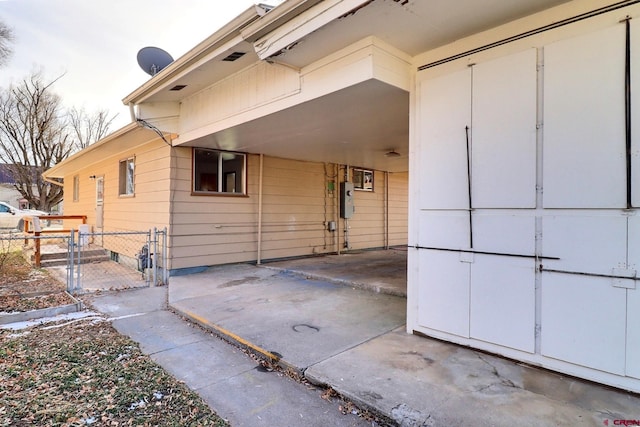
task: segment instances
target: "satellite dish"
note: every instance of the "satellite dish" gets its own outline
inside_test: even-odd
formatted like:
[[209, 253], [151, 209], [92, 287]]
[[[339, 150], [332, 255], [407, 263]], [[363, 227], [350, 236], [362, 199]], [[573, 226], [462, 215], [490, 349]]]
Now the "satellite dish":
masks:
[[140, 67], [149, 75], [153, 76], [159, 72], [173, 61], [173, 59], [169, 53], [157, 47], [145, 47], [140, 49], [137, 55], [137, 61]]

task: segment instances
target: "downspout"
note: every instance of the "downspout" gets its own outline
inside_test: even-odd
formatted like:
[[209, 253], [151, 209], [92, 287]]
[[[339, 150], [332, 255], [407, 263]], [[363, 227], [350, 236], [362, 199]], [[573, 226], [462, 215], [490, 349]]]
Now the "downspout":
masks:
[[[348, 250], [350, 249], [350, 245], [349, 241], [350, 237], [349, 232], [349, 220], [348, 218], [344, 218], [344, 247], [347, 251]], [[345, 183], [349, 182], [350, 178], [349, 173], [350, 168], [348, 164], [346, 166], [345, 164], [344, 177], [344, 181]], [[347, 216], [346, 214], [345, 217]]]
[[389, 172], [385, 170], [385, 188], [384, 201], [385, 229], [384, 245], [385, 249], [389, 249], [389, 222], [390, 224], [389, 217]]
[[135, 112], [134, 105], [131, 101], [128, 105], [129, 107], [130, 117], [132, 122], [136, 122], [137, 120], [137, 118]]
[[336, 191], [334, 191], [335, 197], [335, 215], [337, 227], [336, 232], [335, 245], [336, 253], [340, 256], [340, 239], [341, 233], [340, 208], [340, 190], [339, 192], [340, 185], [340, 181], [339, 183], [340, 178], [339, 174], [340, 170], [339, 169], [340, 167], [336, 162], [335, 167], [336, 187]]
[[261, 265], [261, 257], [262, 229], [262, 219], [263, 197], [263, 163], [264, 155], [260, 153], [259, 158], [260, 159], [259, 166], [259, 183], [258, 192], [259, 190], [258, 199], [258, 219], [257, 242], [257, 265]]

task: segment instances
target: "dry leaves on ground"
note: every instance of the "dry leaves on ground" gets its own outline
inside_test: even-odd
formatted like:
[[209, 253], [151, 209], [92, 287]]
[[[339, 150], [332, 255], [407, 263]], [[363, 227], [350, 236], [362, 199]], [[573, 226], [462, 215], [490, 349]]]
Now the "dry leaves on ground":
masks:
[[5, 330], [0, 331], [0, 425], [7, 426], [37, 425], [42, 426], [79, 426], [91, 424], [113, 426], [226, 426], [225, 422], [214, 414], [202, 399], [168, 374], [141, 352], [137, 344], [117, 333], [107, 320], [79, 320], [54, 327], [37, 326], [15, 335]]
[[[215, 415], [200, 397], [170, 375], [141, 352], [136, 343], [118, 333], [107, 320], [94, 318], [53, 325], [41, 324], [16, 333], [0, 328], [0, 426], [84, 426], [88, 425], [113, 426], [227, 426], [226, 422]], [[0, 271], [0, 311], [13, 312], [68, 304], [64, 285], [52, 278], [46, 271], [32, 268], [17, 251], [4, 259]]]
[[5, 255], [0, 272], [0, 312], [19, 312], [71, 304], [75, 302], [65, 291], [65, 285], [54, 278], [45, 270], [33, 268], [23, 257], [21, 252], [12, 252]]

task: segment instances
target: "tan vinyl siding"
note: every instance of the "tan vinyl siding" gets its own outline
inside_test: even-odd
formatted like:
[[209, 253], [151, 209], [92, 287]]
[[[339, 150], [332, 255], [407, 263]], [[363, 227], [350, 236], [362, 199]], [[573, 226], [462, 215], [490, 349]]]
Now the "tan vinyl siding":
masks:
[[[339, 185], [335, 184], [332, 192], [327, 183], [336, 181], [336, 165], [299, 161], [265, 156], [263, 160], [263, 188], [261, 260], [343, 251], [345, 221], [336, 217], [336, 203]], [[258, 155], [247, 155], [247, 196], [196, 196], [191, 194], [191, 151], [183, 148], [178, 155], [177, 190], [174, 198], [171, 248], [173, 257], [171, 268], [176, 269], [239, 262], [255, 261], [258, 257], [258, 213], [260, 159]], [[356, 213], [349, 223], [349, 237], [350, 249], [378, 248], [387, 245], [407, 245], [407, 173], [389, 174], [389, 241], [387, 241], [385, 198], [387, 193], [384, 172], [374, 171], [375, 192], [356, 191]], [[340, 221], [339, 231], [331, 232], [326, 228], [329, 221]], [[340, 168], [339, 176], [344, 176], [344, 169]]]
[[[68, 200], [65, 206], [65, 215], [87, 215], [89, 223], [95, 231], [96, 217], [96, 182], [88, 176], [104, 176], [104, 231], [137, 231], [169, 227], [168, 247], [170, 258], [169, 269], [177, 269], [240, 262], [250, 262], [258, 259], [258, 233], [260, 156], [247, 154], [247, 192], [246, 196], [224, 195], [201, 196], [192, 194], [192, 149], [187, 147], [168, 148], [161, 140], [139, 146], [73, 173], [80, 178], [79, 201]], [[336, 205], [339, 191], [336, 169], [340, 178], [344, 177], [344, 169], [332, 164], [299, 161], [265, 156], [263, 160], [263, 188], [261, 260], [344, 251], [344, 220], [337, 217]], [[389, 198], [388, 215], [390, 222], [387, 232], [386, 186], [385, 172], [374, 171], [374, 192], [357, 191], [355, 195], [356, 213], [349, 223], [349, 249], [362, 249], [407, 244], [407, 173], [389, 174]], [[131, 196], [119, 196], [119, 161], [135, 156], [135, 193]], [[73, 175], [65, 179], [65, 192], [73, 195]], [[328, 221], [338, 222], [338, 231], [332, 232], [327, 230]], [[106, 237], [103, 243], [107, 249], [118, 243]], [[328, 185], [334, 183], [333, 191]]]
[[[178, 163], [183, 167], [180, 171], [181, 191], [175, 196], [179, 202], [174, 205], [174, 224], [172, 231], [174, 238], [174, 258], [172, 268], [181, 268], [256, 260], [258, 241], [259, 155], [249, 155], [247, 161], [248, 197], [224, 196], [191, 196], [191, 165], [182, 160]], [[333, 203], [332, 197], [325, 197], [324, 164], [294, 161], [265, 156], [263, 166], [262, 259], [297, 256], [334, 251], [333, 242], [325, 229], [325, 202]], [[329, 207], [329, 214], [333, 214], [333, 208]]]
[[173, 205], [173, 220], [170, 243], [172, 256], [171, 269], [178, 269], [255, 260], [256, 256], [257, 216], [257, 198], [252, 194], [257, 188], [253, 181], [257, 182], [258, 162], [258, 156], [247, 156], [247, 180], [248, 196], [207, 195], [209, 196], [192, 195], [192, 148], [180, 148], [178, 152], [176, 176], [176, 189]]
[[[348, 220], [349, 231], [348, 236], [349, 249], [353, 250], [406, 245], [408, 240], [407, 218], [408, 206], [408, 173], [389, 173], [385, 178], [385, 173], [380, 171], [374, 171], [374, 191], [364, 191], [356, 190], [354, 198], [355, 210], [353, 217]], [[344, 233], [341, 233], [341, 249], [344, 245]], [[344, 230], [346, 220], [342, 220], [341, 229]], [[341, 176], [345, 173], [341, 170]]]
[[389, 218], [388, 243], [389, 246], [406, 246], [408, 243], [408, 171], [401, 173], [389, 173], [389, 199], [388, 214]]
[[[162, 229], [169, 226], [170, 163], [169, 148], [164, 142], [158, 140], [131, 149], [76, 171], [64, 179], [64, 190], [66, 195], [73, 195], [73, 175], [79, 175], [79, 201], [73, 201], [72, 197], [65, 198], [64, 215], [85, 215], [92, 231], [114, 232], [119, 231], [145, 231], [155, 227]], [[119, 162], [130, 157], [135, 157], [135, 169], [134, 173], [135, 191], [133, 196], [119, 196]], [[101, 244], [107, 249], [132, 257], [142, 247], [142, 237], [139, 244], [129, 244], [125, 247], [115, 237], [105, 237]], [[90, 176], [104, 177], [103, 230], [97, 230], [96, 199], [96, 180]], [[79, 229], [77, 221], [66, 221], [65, 228]]]

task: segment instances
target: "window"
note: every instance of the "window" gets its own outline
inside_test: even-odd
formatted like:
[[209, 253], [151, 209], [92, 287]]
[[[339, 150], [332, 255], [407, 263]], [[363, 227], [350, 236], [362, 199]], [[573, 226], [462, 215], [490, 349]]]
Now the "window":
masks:
[[119, 168], [119, 195], [134, 195], [134, 180], [135, 158], [132, 157], [125, 160], [120, 161]]
[[76, 174], [73, 178], [73, 201], [75, 202], [79, 201], [79, 176], [77, 175]]
[[197, 194], [246, 194], [245, 185], [246, 155], [241, 153], [230, 152], [199, 148], [194, 148], [193, 153], [193, 192]]
[[369, 191], [373, 191], [373, 180], [374, 174], [372, 170], [357, 169], [353, 169], [353, 176], [354, 188], [357, 190]]

